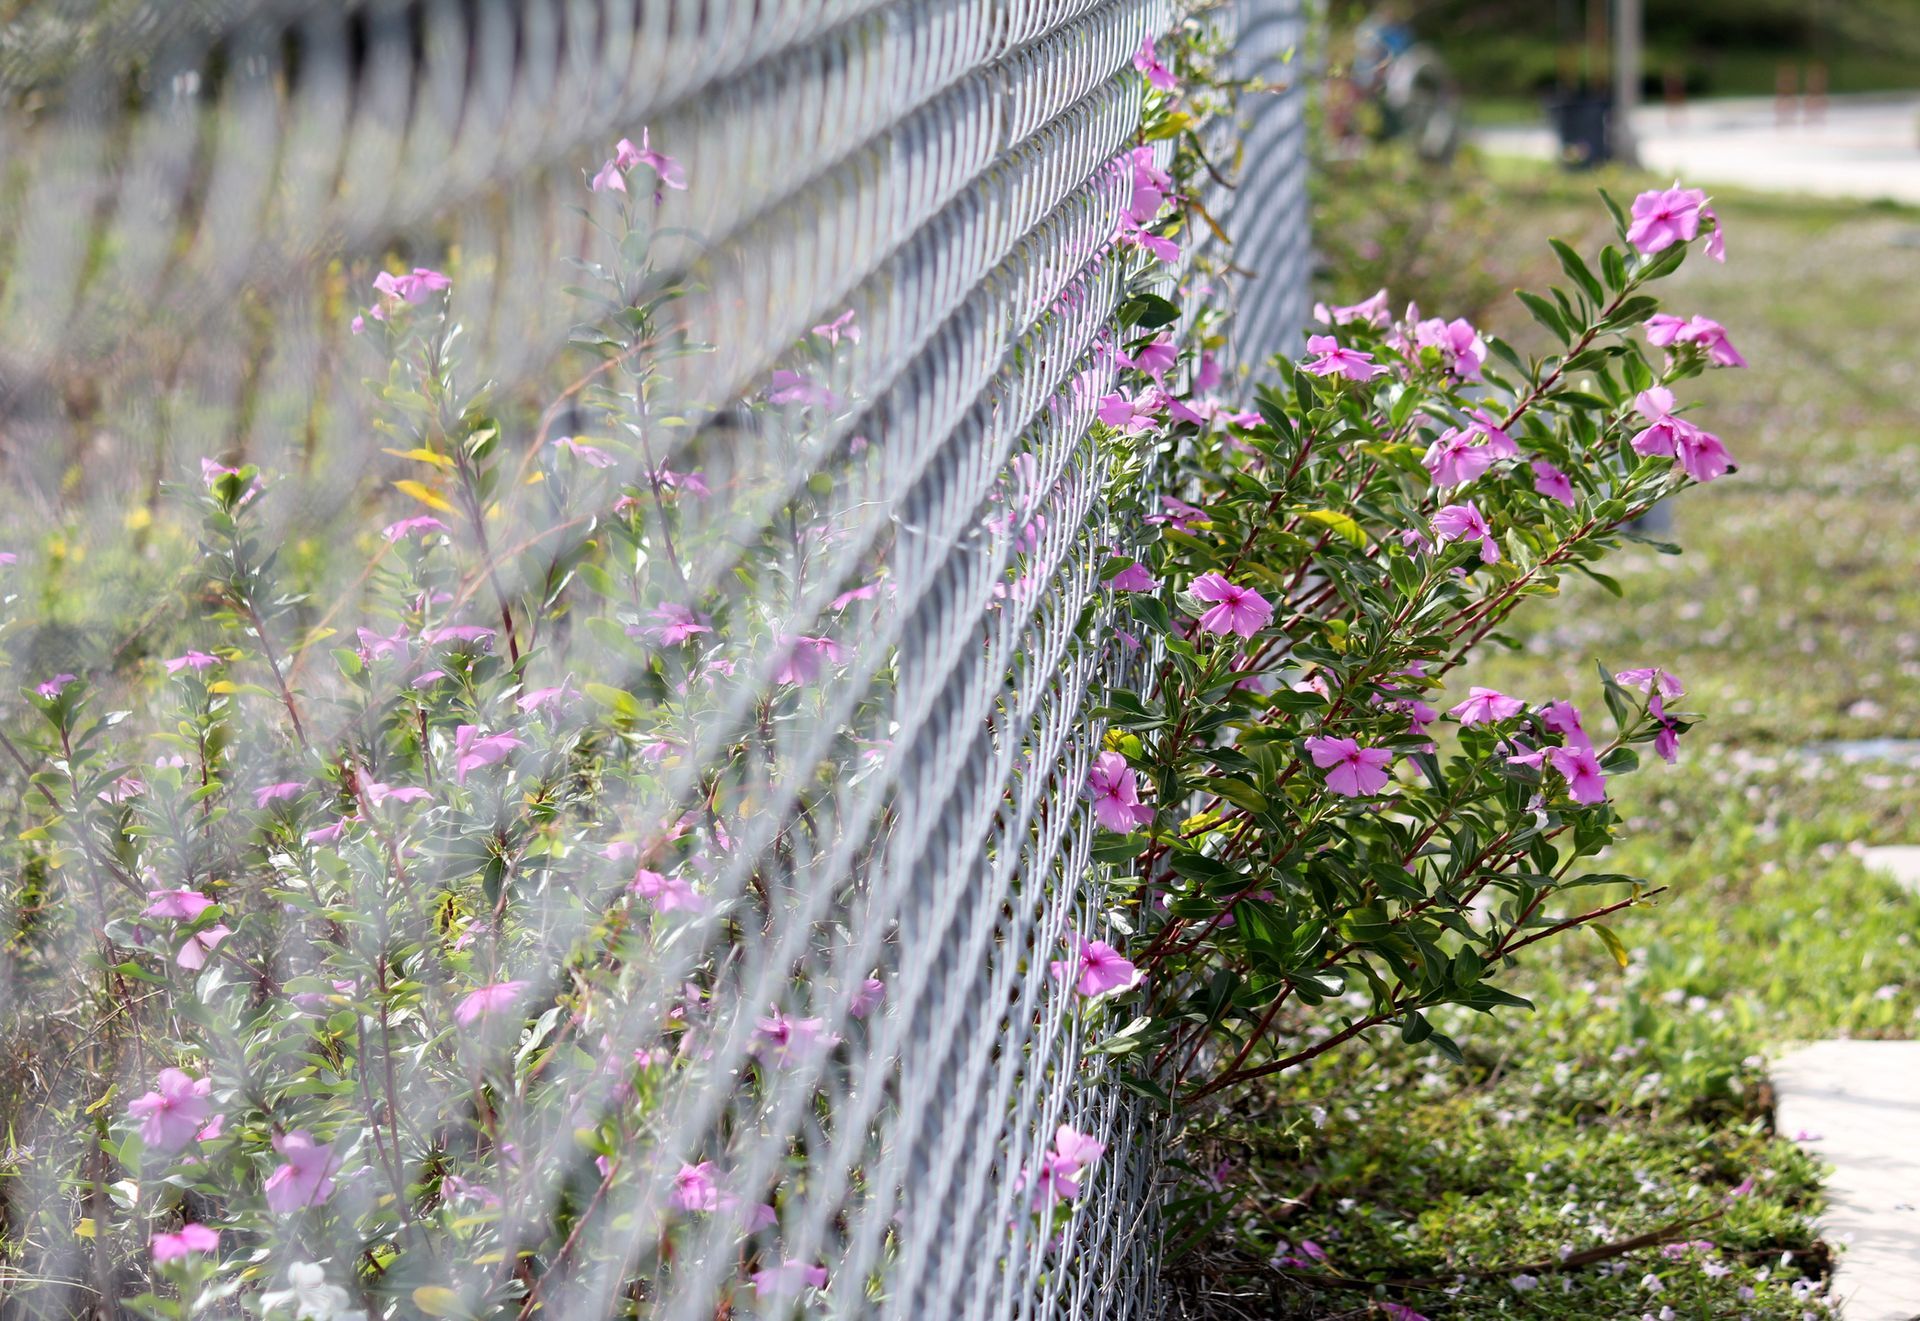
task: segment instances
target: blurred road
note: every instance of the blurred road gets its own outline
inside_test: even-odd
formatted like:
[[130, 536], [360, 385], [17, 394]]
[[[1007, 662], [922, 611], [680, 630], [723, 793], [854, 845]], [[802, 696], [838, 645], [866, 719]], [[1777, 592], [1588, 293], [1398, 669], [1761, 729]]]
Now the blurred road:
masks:
[[[1643, 164], [1654, 173], [1677, 176], [1690, 185], [1722, 184], [1840, 198], [1890, 199], [1920, 206], [1920, 94], [1832, 97], [1822, 121], [1780, 120], [1771, 97], [1693, 101], [1673, 112], [1662, 106], [1643, 107], [1634, 118]], [[1558, 153], [1552, 132], [1545, 127], [1491, 127], [1475, 131], [1473, 138], [1488, 153], [1550, 158]]]

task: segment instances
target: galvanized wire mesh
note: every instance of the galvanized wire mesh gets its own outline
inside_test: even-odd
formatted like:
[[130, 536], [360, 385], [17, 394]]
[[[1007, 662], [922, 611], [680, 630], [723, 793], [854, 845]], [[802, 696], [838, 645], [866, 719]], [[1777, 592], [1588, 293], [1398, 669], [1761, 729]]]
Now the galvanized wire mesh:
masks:
[[[1156, 1149], [1147, 1115], [1089, 1061], [1080, 1006], [1047, 972], [1071, 931], [1099, 932], [1102, 904], [1081, 788], [1100, 737], [1089, 699], [1111, 667], [1138, 663], [1113, 646], [1097, 565], [1134, 530], [1109, 525], [1090, 422], [1112, 368], [1096, 346], [1119, 296], [1121, 267], [1104, 253], [1128, 187], [1120, 165], [1143, 95], [1130, 55], [1177, 18], [1169, 0], [526, 0], [345, 4], [51, 5], [16, 23], [1, 57], [0, 420], [20, 494], [8, 517], [82, 524], [101, 555], [137, 536], [136, 511], [202, 453], [255, 462], [302, 485], [269, 511], [284, 544], [345, 537], [385, 468], [346, 320], [356, 257], [458, 255], [454, 302], [475, 372], [535, 399], [575, 316], [560, 261], [586, 252], [581, 167], [645, 124], [692, 181], [656, 254], [700, 278], [682, 327], [711, 351], [683, 359], [651, 410], [685, 417], [661, 463], [696, 460], [731, 498], [710, 504], [693, 586], [723, 584], [790, 494], [826, 476], [839, 506], [832, 543], [801, 554], [787, 631], [840, 639], [858, 657], [800, 730], [765, 752], [766, 828], [737, 840], [710, 885], [722, 910], [763, 873], [780, 877], [763, 931], [743, 947], [718, 920], [690, 920], [676, 956], [649, 973], [663, 1003], [689, 967], [715, 962], [703, 1062], [664, 1101], [650, 1180], [623, 1194], [631, 1238], [548, 1307], [553, 1316], [603, 1315], [649, 1262], [648, 1219], [681, 1163], [716, 1158], [742, 1189], [783, 1178], [777, 1254], [833, 1266], [820, 1307], [841, 1315], [1133, 1317], [1154, 1314]], [[1241, 313], [1262, 352], [1298, 321], [1306, 250], [1298, 95], [1259, 98], [1241, 186], [1206, 197], [1236, 239], [1228, 258], [1255, 273]], [[820, 382], [839, 403], [803, 424], [740, 411], [809, 328], [849, 308], [864, 333]], [[1108, 1153], [1061, 1242], [1031, 1217], [1023, 1178], [1063, 1122], [1103, 1139]], [[33, 666], [109, 673], [126, 642], [111, 621], [144, 611], [149, 580], [95, 584], [93, 619], [36, 637]], [[660, 1317], [704, 1317], [739, 1264], [737, 1228], [714, 1216], [651, 1305]], [[741, 1087], [767, 1007], [819, 1017], [842, 1041], [763, 1092]], [[1263, 74], [1298, 37], [1297, 0], [1248, 0], [1233, 21]], [[731, 720], [747, 728], [781, 660], [742, 640]], [[696, 748], [657, 798], [615, 805], [622, 820], [670, 818], [705, 769]], [[832, 803], [789, 832], [796, 781], [845, 759]], [[828, 994], [879, 970], [888, 1007], [862, 1024]], [[555, 669], [590, 676], [609, 659], [584, 637], [553, 640]], [[364, 584], [341, 573], [304, 622], [350, 613]], [[892, 591], [838, 611], [829, 600], [879, 569]], [[620, 1052], [659, 1044], [649, 1024], [605, 1025]], [[541, 536], [540, 516], [520, 508], [499, 538]]]

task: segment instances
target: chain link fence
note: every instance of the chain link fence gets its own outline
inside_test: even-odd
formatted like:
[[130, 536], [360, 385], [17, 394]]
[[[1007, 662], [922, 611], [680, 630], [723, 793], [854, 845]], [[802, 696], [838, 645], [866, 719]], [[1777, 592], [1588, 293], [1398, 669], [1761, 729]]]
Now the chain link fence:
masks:
[[[379, 254], [450, 267], [473, 373], [536, 408], [573, 325], [565, 263], [589, 253], [582, 166], [641, 130], [683, 164], [689, 188], [668, 201], [655, 259], [699, 285], [680, 315], [690, 354], [647, 409], [672, 419], [660, 465], [701, 468], [715, 491], [693, 585], [725, 583], [795, 490], [824, 483], [840, 506], [830, 544], [794, 549], [793, 634], [837, 639], [861, 659], [767, 762], [776, 799], [711, 880], [716, 912], [766, 874], [780, 878], [764, 931], [743, 945], [718, 918], [689, 921], [675, 962], [651, 971], [665, 998], [693, 965], [716, 964], [702, 1068], [676, 1076], [649, 1166], [661, 1172], [622, 1206], [625, 1241], [547, 1309], [565, 1317], [610, 1314], [651, 1262], [648, 1215], [682, 1163], [717, 1158], [740, 1188], [785, 1178], [775, 1232], [785, 1258], [832, 1263], [819, 1307], [835, 1316], [1129, 1318], [1157, 1313], [1155, 1122], [1090, 1059], [1075, 997], [1047, 972], [1073, 932], [1099, 933], [1102, 905], [1081, 789], [1102, 733], [1088, 712], [1108, 667], [1140, 663], [1113, 645], [1097, 566], [1134, 534], [1107, 519], [1091, 414], [1112, 370], [1098, 346], [1120, 294], [1119, 265], [1103, 256], [1129, 185], [1122, 166], [1143, 96], [1132, 53], [1181, 18], [1169, 0], [468, 0], [330, 4], [205, 2], [31, 6], [0, 35], [0, 446], [15, 477], [9, 525], [67, 527], [97, 563], [130, 556], [148, 571], [87, 581], [84, 607], [32, 634], [18, 668], [110, 674], [154, 617], [155, 584], [182, 570], [142, 539], [146, 512], [202, 454], [259, 464], [299, 491], [271, 508], [271, 536], [288, 549], [349, 541], [389, 471], [348, 319]], [[1251, 95], [1238, 184], [1206, 199], [1233, 239], [1242, 361], [1279, 349], [1303, 316], [1307, 257], [1301, 91]], [[1059, 1242], [1029, 1214], [1025, 1179], [1062, 1123], [1098, 1137], [1108, 1152]], [[851, 310], [860, 333], [816, 383], [836, 403], [804, 427], [753, 408], [809, 329]], [[1247, 0], [1208, 19], [1236, 28], [1241, 72], [1286, 84], [1304, 23], [1299, 0]], [[711, 1317], [715, 1292], [740, 1269], [736, 1230], [714, 1216], [650, 1306], [662, 1318]], [[768, 1006], [818, 1020], [840, 1042], [764, 1095], [739, 1086]], [[849, 734], [862, 751], [796, 847], [789, 780], [841, 755]], [[780, 660], [742, 648], [732, 711], [749, 728]], [[885, 1009], [864, 1020], [799, 988], [856, 985], [871, 972], [887, 985]], [[366, 582], [339, 566], [305, 608], [309, 628], [351, 610]], [[678, 782], [620, 815], [658, 820], [679, 809], [705, 769], [691, 748]], [[590, 676], [603, 660], [588, 638], [553, 639], [557, 668]], [[645, 1024], [609, 1024], [621, 1051], [660, 1045]], [[498, 538], [542, 536], [536, 514], [509, 512]], [[844, 607], [830, 600], [883, 576], [888, 589]]]

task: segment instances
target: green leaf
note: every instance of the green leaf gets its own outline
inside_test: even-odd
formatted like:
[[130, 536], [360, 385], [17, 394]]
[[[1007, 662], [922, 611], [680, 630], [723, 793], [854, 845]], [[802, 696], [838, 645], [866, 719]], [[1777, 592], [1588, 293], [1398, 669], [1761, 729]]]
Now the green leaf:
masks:
[[632, 694], [602, 683], [586, 683], [581, 691], [598, 702], [609, 707], [618, 715], [627, 719], [637, 719], [641, 712], [640, 704]]
[[1268, 800], [1250, 783], [1238, 778], [1228, 777], [1204, 777], [1197, 781], [1198, 787], [1250, 812], [1264, 812], [1268, 806]]
[[1137, 326], [1144, 329], [1155, 329], [1173, 323], [1180, 315], [1180, 308], [1164, 296], [1142, 292], [1123, 302], [1118, 311], [1119, 320], [1123, 326]]
[[1336, 510], [1322, 509], [1300, 511], [1300, 516], [1308, 521], [1325, 527], [1354, 546], [1363, 547], [1368, 544], [1368, 538], [1360, 524], [1349, 515]]
[[1630, 958], [1628, 949], [1616, 934], [1609, 927], [1596, 923], [1589, 927], [1601, 941], [1620, 969], [1624, 970], [1629, 966]]
[[1516, 291], [1516, 296], [1527, 308], [1537, 322], [1550, 331], [1563, 343], [1571, 343], [1571, 335], [1556, 306], [1546, 299], [1527, 291]]
[[1599, 281], [1592, 273], [1580, 256], [1567, 244], [1556, 238], [1549, 238], [1549, 243], [1558, 258], [1563, 269], [1581, 288], [1597, 307], [1605, 302], [1605, 293]]

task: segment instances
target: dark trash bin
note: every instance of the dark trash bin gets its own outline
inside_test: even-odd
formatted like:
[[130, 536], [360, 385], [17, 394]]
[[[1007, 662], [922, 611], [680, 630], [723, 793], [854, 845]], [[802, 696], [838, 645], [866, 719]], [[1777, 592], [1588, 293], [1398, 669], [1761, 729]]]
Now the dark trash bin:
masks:
[[1595, 91], [1576, 91], [1557, 95], [1548, 100], [1547, 110], [1559, 140], [1563, 162], [1573, 168], [1593, 168], [1613, 159], [1610, 129], [1611, 97], [1608, 93]]

